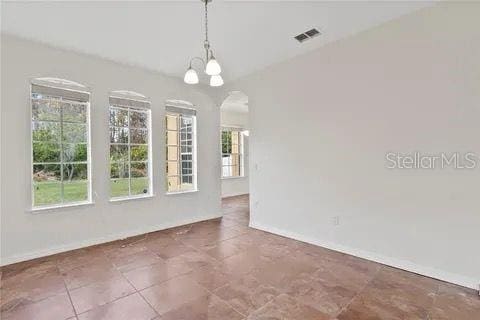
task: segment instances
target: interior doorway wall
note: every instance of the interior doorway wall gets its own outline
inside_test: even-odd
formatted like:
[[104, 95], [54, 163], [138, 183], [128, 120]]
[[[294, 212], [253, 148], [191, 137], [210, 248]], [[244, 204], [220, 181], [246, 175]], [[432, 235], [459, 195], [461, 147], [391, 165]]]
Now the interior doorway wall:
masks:
[[[221, 128], [223, 133], [221, 135], [221, 153], [222, 161], [221, 182], [222, 198], [246, 194], [249, 193], [249, 126], [248, 101], [248, 96], [240, 91], [231, 91], [224, 100], [221, 106]], [[233, 158], [227, 153], [232, 152], [237, 153], [237, 147], [240, 154], [237, 158], [236, 154]], [[233, 150], [229, 143], [233, 139]], [[236, 167], [238, 161], [240, 168]]]

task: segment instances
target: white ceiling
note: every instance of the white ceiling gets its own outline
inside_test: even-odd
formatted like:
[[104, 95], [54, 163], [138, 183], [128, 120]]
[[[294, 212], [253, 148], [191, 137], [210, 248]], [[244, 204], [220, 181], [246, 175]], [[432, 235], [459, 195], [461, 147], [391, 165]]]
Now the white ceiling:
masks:
[[222, 111], [228, 111], [242, 113], [247, 113], [248, 111], [248, 96], [242, 92], [240, 91], [232, 91], [228, 95], [223, 102], [221, 106]]
[[[74, 1], [60, 2], [2, 2], [1, 27], [4, 32], [47, 43], [59, 47], [99, 56], [120, 62], [143, 67], [182, 78], [190, 57], [203, 54], [203, 4], [198, 0], [194, 1], [148, 2], [78, 2]], [[390, 2], [342, 2], [228, 1], [214, 0], [209, 6], [209, 23], [210, 39], [217, 58], [222, 66], [225, 80], [232, 80], [272, 64], [306, 52], [330, 42], [367, 29], [427, 5], [429, 3], [408, 1]], [[313, 27], [317, 27], [323, 34], [300, 45], [292, 37]]]

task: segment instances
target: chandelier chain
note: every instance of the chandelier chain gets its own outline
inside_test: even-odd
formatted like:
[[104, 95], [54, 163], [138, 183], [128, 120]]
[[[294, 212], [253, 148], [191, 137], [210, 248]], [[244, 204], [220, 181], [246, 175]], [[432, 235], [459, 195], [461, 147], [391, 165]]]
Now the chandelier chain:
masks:
[[208, 1], [205, 1], [205, 42], [209, 43], [207, 42], [209, 41], [208, 39]]

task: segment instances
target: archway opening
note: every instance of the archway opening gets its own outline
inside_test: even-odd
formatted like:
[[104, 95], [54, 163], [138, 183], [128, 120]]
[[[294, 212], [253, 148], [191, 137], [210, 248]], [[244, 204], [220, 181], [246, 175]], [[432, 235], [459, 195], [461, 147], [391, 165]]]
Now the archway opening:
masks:
[[248, 96], [244, 93], [240, 91], [231, 91], [224, 100], [220, 107], [221, 115], [221, 175], [222, 179], [221, 182], [222, 198], [226, 198], [236, 196], [243, 196], [247, 198], [249, 193], [249, 123]]

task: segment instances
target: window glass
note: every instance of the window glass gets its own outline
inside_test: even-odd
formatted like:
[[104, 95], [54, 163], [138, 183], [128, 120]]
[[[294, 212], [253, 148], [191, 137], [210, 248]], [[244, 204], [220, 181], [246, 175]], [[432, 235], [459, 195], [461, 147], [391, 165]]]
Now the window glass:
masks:
[[150, 143], [149, 139], [150, 121], [150, 109], [138, 108], [130, 106], [110, 103], [110, 195], [112, 199], [119, 198], [126, 198], [152, 194], [151, 186], [150, 161]]
[[31, 127], [32, 133], [32, 207], [36, 208], [65, 205], [90, 201], [89, 160], [89, 136], [88, 111], [89, 107], [88, 94], [82, 92], [83, 99], [77, 101], [70, 98], [75, 95], [67, 90], [51, 87], [32, 85], [31, 103], [32, 111]]
[[167, 147], [166, 154], [167, 192], [179, 192], [183, 191], [196, 190], [195, 153], [195, 115], [171, 112], [166, 115], [166, 143]]

